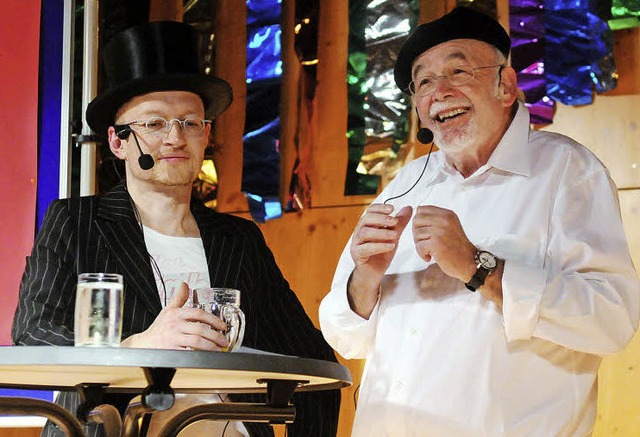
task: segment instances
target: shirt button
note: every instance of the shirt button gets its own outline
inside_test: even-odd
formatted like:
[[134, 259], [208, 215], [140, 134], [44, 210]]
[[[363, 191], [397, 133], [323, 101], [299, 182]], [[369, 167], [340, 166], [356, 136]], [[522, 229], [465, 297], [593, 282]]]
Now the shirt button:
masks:
[[417, 334], [417, 330], [416, 329], [412, 327], [411, 329], [410, 327], [409, 334], [412, 338], [413, 337]]

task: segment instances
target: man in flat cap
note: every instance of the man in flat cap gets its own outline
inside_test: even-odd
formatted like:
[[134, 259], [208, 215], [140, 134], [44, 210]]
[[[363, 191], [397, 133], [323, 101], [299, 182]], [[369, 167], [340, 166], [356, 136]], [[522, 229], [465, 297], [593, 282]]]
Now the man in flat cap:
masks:
[[[180, 22], [153, 22], [127, 29], [108, 42], [103, 50], [108, 87], [88, 105], [86, 120], [95, 132], [107, 136], [111, 151], [125, 162], [126, 181], [101, 196], [56, 200], [50, 205], [24, 273], [12, 331], [13, 342], [24, 345], [73, 345], [75, 291], [79, 272], [108, 272], [124, 276], [123, 347], [217, 351], [229, 345], [224, 336], [225, 322], [201, 309], [184, 307], [191, 287], [229, 287], [242, 291], [241, 307], [247, 318], [243, 345], [276, 353], [335, 361], [334, 353], [316, 329], [280, 271], [258, 227], [251, 221], [213, 211], [191, 197], [192, 183], [200, 170], [213, 119], [232, 104], [232, 90], [224, 80], [204, 74], [201, 68], [198, 31]], [[290, 436], [331, 436], [336, 434], [340, 397], [339, 390], [294, 395], [297, 417], [287, 430]], [[189, 435], [262, 436], [274, 435], [268, 424], [200, 422], [185, 430]], [[74, 393], [63, 393], [60, 402], [74, 412], [79, 400]], [[101, 435], [101, 429], [92, 423], [87, 435]], [[44, 435], [64, 434], [48, 424]], [[179, 399], [177, 408], [194, 400], [188, 397]], [[227, 400], [214, 394], [212, 399], [196, 399], [200, 401]], [[126, 404], [128, 398], [111, 399]]]
[[639, 310], [639, 286], [623, 229], [614, 183], [602, 163], [588, 150], [565, 136], [530, 129], [529, 114], [518, 94], [515, 71], [508, 65], [510, 38], [497, 21], [470, 9], [458, 8], [441, 18], [416, 28], [397, 56], [395, 83], [412, 96], [422, 127], [420, 137], [428, 143], [432, 138], [440, 150], [407, 164], [362, 216], [340, 260], [331, 289], [320, 306], [320, 326], [327, 340], [344, 358], [366, 358], [353, 431], [353, 436], [582, 436], [590, 434], [596, 414], [597, 372], [602, 356], [623, 350], [637, 329]]

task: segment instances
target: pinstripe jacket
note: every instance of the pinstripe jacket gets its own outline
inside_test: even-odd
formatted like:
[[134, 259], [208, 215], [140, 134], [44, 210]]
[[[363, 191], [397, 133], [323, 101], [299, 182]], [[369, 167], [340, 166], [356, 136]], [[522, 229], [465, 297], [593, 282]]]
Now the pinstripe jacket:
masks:
[[[124, 278], [123, 338], [146, 330], [161, 311], [161, 302], [141, 229], [135, 217], [125, 185], [119, 185], [104, 195], [58, 200], [50, 205], [30, 256], [21, 282], [19, 300], [12, 327], [12, 338], [16, 345], [73, 345], [73, 323], [77, 274], [84, 272], [110, 272], [122, 274]], [[211, 285], [237, 288], [243, 293], [241, 306], [247, 321], [243, 345], [277, 353], [335, 361], [335, 355], [307, 316], [303, 308], [281, 273], [259, 229], [253, 222], [233, 216], [216, 213], [194, 199], [191, 209], [200, 230], [209, 269]], [[296, 406], [296, 421], [287, 429], [291, 436], [332, 436], [336, 434], [340, 397], [339, 390], [324, 392], [295, 394], [293, 402]], [[274, 435], [267, 425], [245, 423], [252, 435], [263, 436]], [[65, 393], [60, 402], [68, 409], [78, 402], [76, 393]], [[101, 435], [100, 430], [91, 426], [87, 435]], [[48, 426], [44, 433], [56, 435], [52, 426]]]

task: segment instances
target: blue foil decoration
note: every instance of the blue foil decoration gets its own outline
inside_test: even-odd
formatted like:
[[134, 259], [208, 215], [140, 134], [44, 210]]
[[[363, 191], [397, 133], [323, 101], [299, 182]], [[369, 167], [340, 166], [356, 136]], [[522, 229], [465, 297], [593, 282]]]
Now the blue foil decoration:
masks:
[[609, 34], [607, 24], [588, 9], [590, 4], [577, 0], [569, 1], [546, 1], [547, 10], [545, 27], [548, 43], [546, 47], [545, 64], [548, 79], [547, 90], [548, 95], [555, 100], [567, 105], [580, 105], [592, 103], [594, 86], [599, 92], [615, 88], [615, 70], [601, 60], [609, 56], [612, 61], [611, 48], [612, 44], [606, 41]]
[[278, 200], [280, 179], [279, 139], [280, 135], [280, 96], [282, 69], [281, 50], [281, 30], [280, 26], [281, 0], [248, 0], [247, 5], [247, 67], [246, 71], [247, 91], [246, 117], [245, 117], [242, 190], [247, 198], [251, 215], [257, 223], [281, 216], [281, 208]]
[[256, 80], [266, 80], [279, 78], [282, 74], [281, 47], [281, 31], [279, 23], [256, 28], [249, 28], [247, 38], [247, 65], [246, 78], [248, 84]]
[[265, 196], [265, 197], [250, 193], [245, 193], [248, 200], [249, 210], [253, 220], [259, 223], [264, 223], [268, 220], [282, 217], [282, 208], [280, 204], [278, 196]]

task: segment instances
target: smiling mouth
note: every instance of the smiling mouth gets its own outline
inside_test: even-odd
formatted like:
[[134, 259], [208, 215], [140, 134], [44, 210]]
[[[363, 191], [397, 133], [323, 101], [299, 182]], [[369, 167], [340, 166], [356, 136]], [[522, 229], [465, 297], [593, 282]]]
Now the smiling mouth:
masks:
[[438, 113], [434, 119], [434, 120], [440, 123], [443, 123], [451, 119], [458, 117], [463, 114], [464, 114], [469, 111], [466, 109], [460, 108], [459, 108], [446, 112]]

